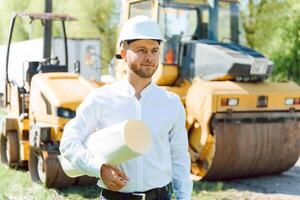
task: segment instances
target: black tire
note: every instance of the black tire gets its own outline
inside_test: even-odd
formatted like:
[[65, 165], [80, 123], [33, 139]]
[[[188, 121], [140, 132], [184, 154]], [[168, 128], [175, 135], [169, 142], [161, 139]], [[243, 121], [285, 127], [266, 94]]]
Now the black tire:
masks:
[[6, 165], [7, 165], [7, 161], [6, 150], [7, 140], [5, 136], [1, 134], [0, 139], [0, 149], [1, 163], [5, 164]]
[[7, 165], [11, 168], [19, 165], [19, 142], [18, 135], [16, 131], [10, 131], [6, 133], [6, 137], [3, 135], [2, 134], [0, 140], [1, 162]]
[[37, 148], [31, 147], [30, 150], [30, 154], [28, 166], [32, 181], [43, 185], [48, 188], [61, 188], [73, 185], [75, 184], [76, 179], [72, 179], [68, 177], [63, 173], [59, 162], [57, 156], [58, 155], [54, 153], [52, 154], [48, 154], [48, 152], [43, 152]]
[[[37, 150], [33, 147], [31, 147], [30, 150], [30, 152], [28, 166], [32, 181], [38, 183], [44, 183], [46, 178], [40, 177], [41, 172], [39, 172], [39, 162], [43, 161], [39, 159], [43, 159], [42, 154], [42, 153]], [[46, 173], [43, 173], [43, 177], [45, 174]]]

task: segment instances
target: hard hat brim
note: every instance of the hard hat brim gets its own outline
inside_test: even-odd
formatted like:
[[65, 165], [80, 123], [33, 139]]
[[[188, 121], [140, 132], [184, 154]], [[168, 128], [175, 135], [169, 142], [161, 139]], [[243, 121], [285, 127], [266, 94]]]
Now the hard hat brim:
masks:
[[[136, 40], [152, 40], [159, 41], [159, 44], [161, 44], [161, 43], [166, 41], [166, 40], [161, 38], [157, 39], [151, 38], [141, 38], [139, 39], [133, 39]], [[122, 58], [121, 54], [115, 54], [115, 58], [118, 59], [122, 59]], [[119, 44], [121, 47], [121, 45], [123, 41], [122, 40]]]
[[167, 41], [166, 40], [162, 38], [147, 37], [140, 37], [142, 38], [136, 37], [132, 37], [134, 38], [126, 38], [126, 40], [124, 40], [118, 41], [119, 46], [121, 46], [121, 45], [123, 41], [134, 40], [155, 40], [160, 41], [160, 43]]

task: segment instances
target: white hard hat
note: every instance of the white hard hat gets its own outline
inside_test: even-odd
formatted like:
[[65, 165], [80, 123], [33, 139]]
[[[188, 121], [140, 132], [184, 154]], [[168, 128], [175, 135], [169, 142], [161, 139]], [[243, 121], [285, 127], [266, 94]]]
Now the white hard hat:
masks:
[[145, 39], [151, 39], [155, 40], [164, 41], [164, 40], [161, 35], [160, 28], [159, 24], [153, 20], [146, 16], [142, 15], [138, 15], [138, 16], [133, 17], [128, 20], [124, 23], [119, 36], [118, 44], [121, 45], [122, 42], [126, 40]]

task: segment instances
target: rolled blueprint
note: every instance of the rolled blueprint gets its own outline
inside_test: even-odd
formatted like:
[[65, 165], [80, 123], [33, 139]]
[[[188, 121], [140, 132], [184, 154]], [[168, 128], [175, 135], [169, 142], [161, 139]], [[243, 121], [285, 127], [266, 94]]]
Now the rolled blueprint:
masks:
[[[146, 153], [150, 150], [152, 143], [152, 139], [150, 131], [148, 127], [140, 120], [135, 119], [131, 119], [113, 125], [95, 132], [88, 136], [82, 145], [96, 158], [100, 158], [105, 160], [107, 164], [116, 165], [120, 164], [126, 161]], [[74, 168], [68, 160], [63, 156], [61, 154], [58, 158], [65, 173], [70, 177], [77, 177], [85, 174], [78, 169]]]

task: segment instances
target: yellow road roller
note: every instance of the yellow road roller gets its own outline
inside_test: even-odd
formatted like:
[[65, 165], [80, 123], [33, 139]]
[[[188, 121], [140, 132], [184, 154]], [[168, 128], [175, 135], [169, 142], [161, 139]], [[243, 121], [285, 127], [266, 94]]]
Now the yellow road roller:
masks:
[[[166, 42], [161, 44], [161, 59], [158, 69], [153, 78], [154, 82], [163, 87], [178, 94], [181, 98], [186, 108], [187, 118], [186, 126], [188, 131], [190, 156], [192, 164], [191, 171], [199, 179], [214, 180], [240, 178], [261, 175], [279, 173], [287, 170], [293, 166], [299, 157], [300, 151], [300, 88], [295, 82], [271, 83], [265, 80], [271, 75], [274, 63], [259, 52], [240, 44], [242, 38], [239, 19], [239, 0], [194, 1], [178, 0], [128, 0], [124, 2], [122, 21], [134, 16], [142, 14], [148, 16], [159, 23]], [[117, 80], [124, 75], [124, 64], [121, 60], [115, 63]]]
[[[67, 42], [65, 28], [65, 21], [74, 20], [74, 18], [70, 16], [62, 14], [44, 13], [17, 13], [13, 16], [12, 20], [8, 45], [5, 70], [6, 74], [4, 98], [4, 104], [6, 109], [7, 115], [1, 118], [0, 143], [0, 153], [2, 162], [13, 168], [28, 168], [33, 181], [41, 183], [47, 187], [52, 187], [59, 188], [77, 184], [95, 184], [97, 179], [85, 176], [75, 178], [69, 178], [63, 171], [57, 157], [60, 153], [59, 148], [60, 139], [62, 135], [65, 124], [75, 116], [75, 112], [77, 107], [81, 102], [96, 85], [87, 81], [78, 74], [68, 72], [68, 59]], [[32, 20], [51, 21], [61, 21], [65, 48], [65, 64], [60, 64], [57, 58], [46, 57], [41, 61], [20, 61], [24, 65], [16, 69], [12, 70], [9, 66], [10, 46], [15, 20], [20, 17]], [[44, 47], [49, 47], [50, 40], [44, 40]], [[15, 75], [19, 72], [23, 74], [22, 81], [16, 79], [21, 76]], [[75, 68], [80, 72], [78, 64]]]

